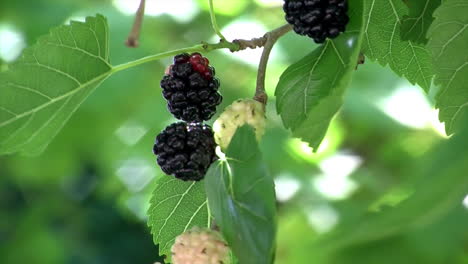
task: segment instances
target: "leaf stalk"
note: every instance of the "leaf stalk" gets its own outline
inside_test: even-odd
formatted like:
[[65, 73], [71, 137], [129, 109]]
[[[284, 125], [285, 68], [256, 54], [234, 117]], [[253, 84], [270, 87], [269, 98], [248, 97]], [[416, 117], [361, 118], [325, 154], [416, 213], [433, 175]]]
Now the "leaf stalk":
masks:
[[216, 15], [215, 14], [213, 0], [209, 0], [210, 13], [211, 21], [212, 26], [215, 33], [217, 34], [221, 41], [227, 41], [226, 39], [221, 32], [221, 31], [217, 23]]

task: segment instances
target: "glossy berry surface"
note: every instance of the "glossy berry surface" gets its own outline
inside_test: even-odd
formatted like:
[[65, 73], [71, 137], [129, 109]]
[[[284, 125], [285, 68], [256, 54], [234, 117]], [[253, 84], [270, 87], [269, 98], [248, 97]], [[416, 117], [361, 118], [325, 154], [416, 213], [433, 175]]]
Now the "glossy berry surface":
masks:
[[218, 92], [219, 84], [219, 80], [214, 77], [215, 73], [214, 68], [209, 65], [209, 60], [198, 53], [192, 54], [181, 54], [174, 57], [174, 64], [169, 67], [160, 83], [163, 90], [163, 96], [168, 102], [168, 110], [177, 118], [189, 122], [199, 122], [210, 119], [216, 113], [216, 108], [222, 101], [222, 97]]
[[332, 39], [337, 37], [342, 32], [344, 32], [349, 21], [349, 18], [347, 14], [348, 8], [347, 0], [285, 0], [283, 7], [286, 14], [285, 17], [287, 22], [292, 25], [295, 32], [301, 35], [307, 36], [313, 39], [317, 43], [323, 43], [328, 38]]
[[210, 165], [217, 159], [215, 152], [216, 145], [211, 127], [196, 123], [188, 124], [184, 122], [178, 122], [170, 125], [163, 130], [157, 137], [153, 149], [154, 154], [157, 155], [157, 161], [164, 173], [175, 176], [177, 178], [186, 181], [198, 181], [202, 179]]

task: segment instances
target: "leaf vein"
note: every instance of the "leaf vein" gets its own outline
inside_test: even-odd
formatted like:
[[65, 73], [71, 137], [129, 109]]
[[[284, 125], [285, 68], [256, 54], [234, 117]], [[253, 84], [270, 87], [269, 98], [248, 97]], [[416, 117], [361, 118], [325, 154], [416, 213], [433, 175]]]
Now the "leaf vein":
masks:
[[16, 117], [18, 114], [6, 108], [0, 106], [0, 110], [1, 110], [12, 115]]
[[25, 123], [13, 131], [2, 143], [4, 146], [7, 143], [23, 130], [23, 129], [29, 125], [29, 123], [33, 120], [34, 114], [32, 114]]
[[83, 84], [75, 89], [68, 92], [60, 96], [54, 98], [50, 101], [46, 103], [36, 107], [30, 110], [23, 113], [19, 114], [14, 118], [12, 118], [1, 123], [0, 124], [0, 128], [9, 124], [23, 117], [39, 111], [53, 103], [64, 99], [78, 92], [97, 81], [108, 76], [109, 76], [109, 72], [106, 72], [98, 76]]
[[42, 124], [26, 141], [18, 145], [17, 144], [17, 148], [20, 148], [32, 141], [37, 135], [39, 135], [42, 130], [49, 125], [49, 124], [60, 112], [68, 103], [73, 97], [69, 97], [55, 112], [52, 116], [47, 119], [47, 121]]
[[83, 84], [80, 82], [74, 77], [60, 70], [40, 63], [22, 63], [20, 64], [25, 65], [37, 67], [41, 67], [49, 70], [60, 74], [65, 77], [66, 77], [71, 80], [77, 83], [79, 87], [81, 85]]
[[69, 49], [79, 51], [93, 58], [95, 58], [101, 61], [107, 65], [107, 66], [111, 66], [106, 60], [99, 56], [98, 56], [78, 47], [73, 47], [68, 45], [62, 44], [56, 44], [51, 42], [47, 42], [46, 44], [58, 47], [68, 48]]
[[47, 100], [52, 100], [53, 98], [37, 90], [27, 86], [17, 84], [15, 83], [9, 82], [5, 84], [19, 89], [25, 90], [43, 97], [49, 99]]
[[193, 182], [190, 186], [181, 196], [181, 197], [178, 202], [175, 206], [171, 212], [165, 220], [161, 228], [160, 228], [158, 233], [154, 239], [155, 239], [156, 242], [158, 240], [160, 236], [162, 231], [166, 225], [168, 221], [172, 216], [178, 208], [183, 199], [192, 188], [195, 184], [197, 182]]

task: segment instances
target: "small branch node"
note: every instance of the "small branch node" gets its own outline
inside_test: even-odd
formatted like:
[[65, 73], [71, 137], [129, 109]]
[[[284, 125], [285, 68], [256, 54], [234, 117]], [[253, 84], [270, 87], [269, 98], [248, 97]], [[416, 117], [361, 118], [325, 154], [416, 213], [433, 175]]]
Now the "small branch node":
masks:
[[268, 96], [265, 92], [261, 92], [257, 94], [256, 93], [253, 99], [263, 104], [264, 105], [266, 105], [268, 100]]
[[267, 40], [266, 34], [265, 36], [259, 38], [255, 38], [248, 40], [241, 39], [237, 39], [233, 40], [233, 43], [235, 43], [239, 45], [239, 50], [244, 50], [249, 48], [251, 49], [255, 49], [264, 46]]

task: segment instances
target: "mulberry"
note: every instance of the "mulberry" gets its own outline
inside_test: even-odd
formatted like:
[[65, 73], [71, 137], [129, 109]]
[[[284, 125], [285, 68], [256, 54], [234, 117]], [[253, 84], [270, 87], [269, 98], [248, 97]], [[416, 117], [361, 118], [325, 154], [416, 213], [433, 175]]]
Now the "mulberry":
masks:
[[225, 109], [225, 110], [215, 122], [213, 126], [215, 133], [215, 138], [216, 142], [222, 149], [226, 149], [229, 145], [230, 142], [238, 127], [247, 124], [251, 126], [255, 129], [257, 140], [260, 140], [264, 133], [266, 124], [264, 105], [257, 101], [250, 99], [246, 99], [242, 100], [238, 100]]
[[168, 109], [176, 118], [188, 122], [199, 122], [210, 119], [216, 113], [216, 108], [222, 101], [222, 96], [217, 92], [220, 84], [218, 79], [214, 77], [215, 73], [214, 68], [209, 66], [209, 60], [198, 53], [189, 55], [184, 53], [174, 57], [174, 64], [170, 66], [160, 83], [163, 90], [162, 92], [164, 97], [168, 102]]
[[157, 137], [153, 149], [154, 154], [157, 155], [157, 162], [165, 174], [173, 175], [177, 178], [186, 181], [198, 181], [202, 179], [210, 165], [217, 159], [215, 152], [216, 145], [211, 127], [197, 123], [188, 124], [184, 122], [180, 122], [169, 125]]
[[288, 23], [292, 25], [295, 32], [301, 35], [307, 36], [311, 38], [317, 43], [323, 43], [327, 37], [328, 38], [332, 39], [337, 37], [340, 33], [345, 31], [346, 26], [349, 21], [349, 18], [347, 14], [348, 8], [347, 0], [285, 0], [283, 7], [286, 14], [285, 18]]
[[196, 227], [178, 236], [171, 250], [173, 264], [229, 264], [229, 248], [222, 239], [219, 233], [206, 229], [201, 229]]

